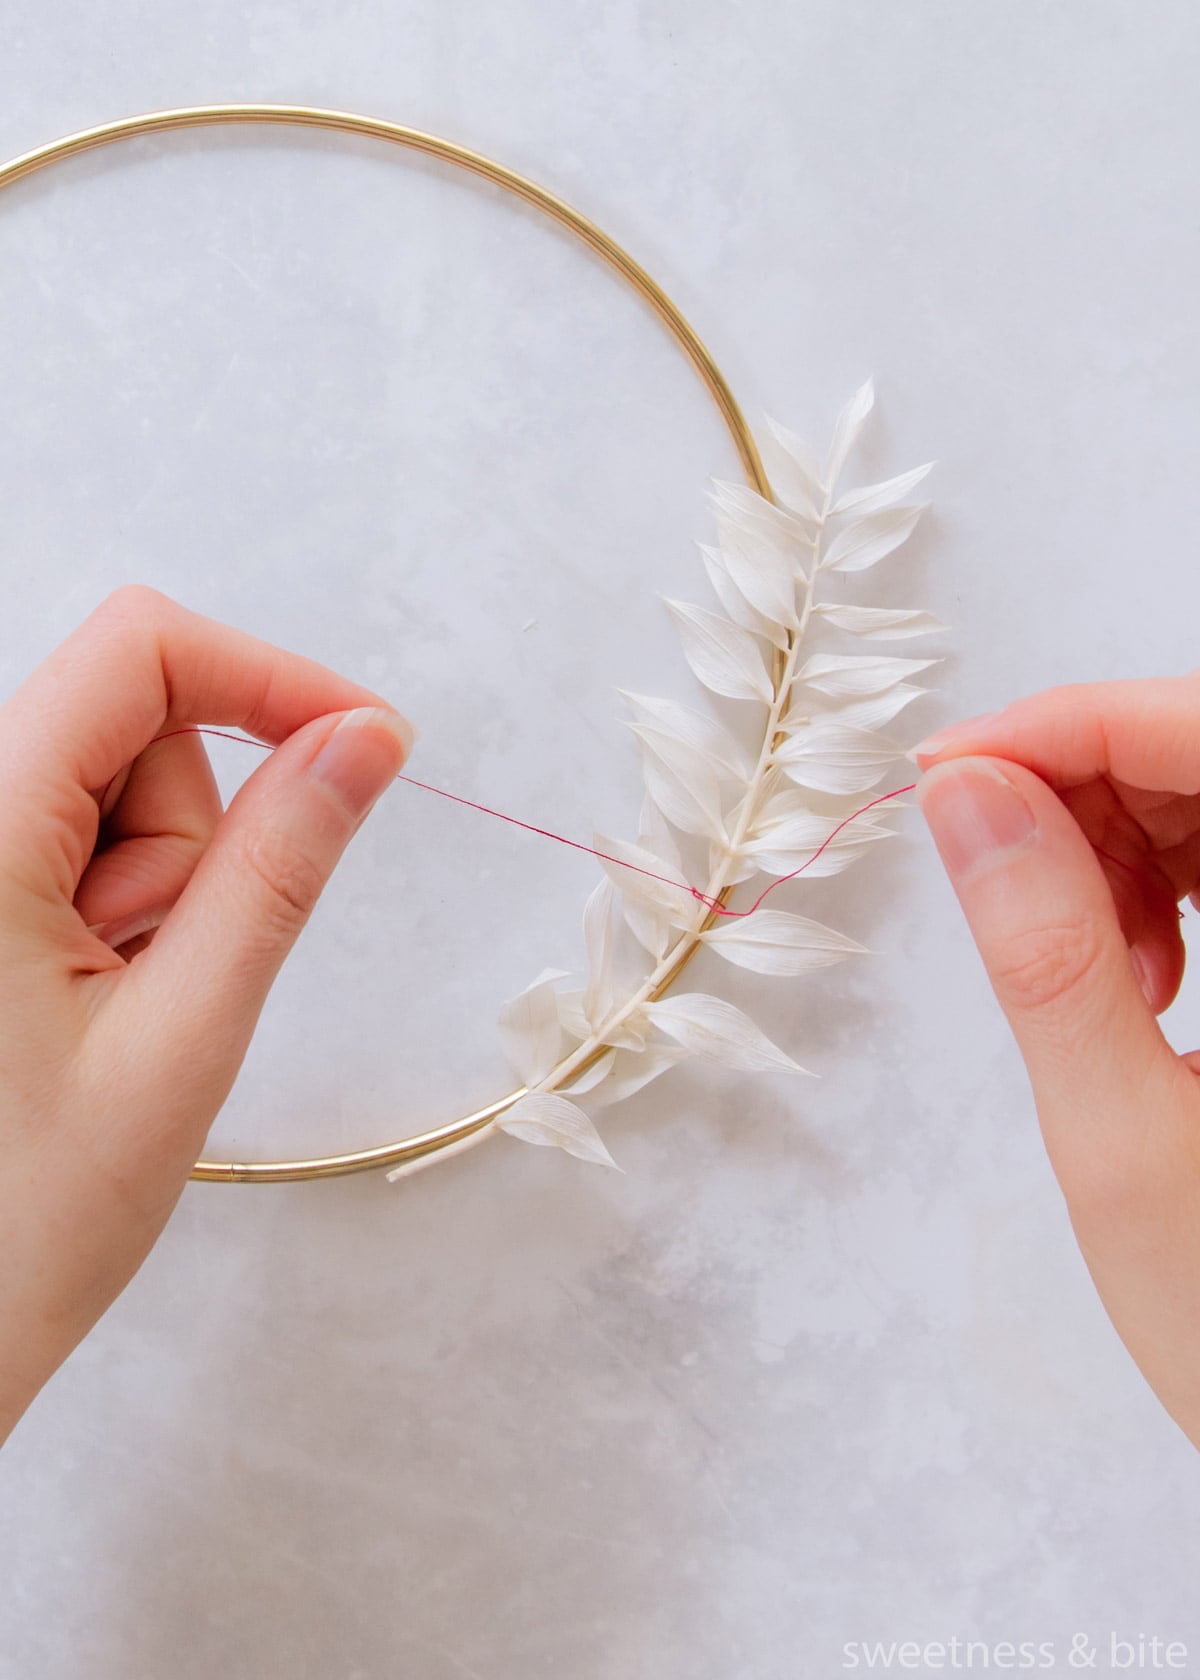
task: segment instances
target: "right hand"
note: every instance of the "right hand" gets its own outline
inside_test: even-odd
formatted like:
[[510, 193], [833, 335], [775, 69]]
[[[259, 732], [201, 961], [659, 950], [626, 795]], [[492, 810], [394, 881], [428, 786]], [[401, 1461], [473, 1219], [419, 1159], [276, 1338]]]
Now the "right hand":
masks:
[[931, 736], [912, 751], [923, 773], [916, 794], [1028, 1071], [1047, 1153], [1065, 1197], [1075, 1235], [1111, 1321], [1164, 1406], [1196, 1446], [1200, 1446], [1200, 1049], [1178, 1055], [1155, 1019], [1177, 996], [1186, 960], [1178, 904], [1185, 897], [1200, 909], [1200, 675], [1199, 670], [1186, 676], [1061, 685]]

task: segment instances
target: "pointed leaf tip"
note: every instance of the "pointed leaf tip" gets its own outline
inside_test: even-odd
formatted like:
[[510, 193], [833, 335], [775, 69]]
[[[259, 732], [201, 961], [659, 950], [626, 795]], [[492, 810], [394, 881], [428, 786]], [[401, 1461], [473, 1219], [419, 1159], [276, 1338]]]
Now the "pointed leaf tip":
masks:
[[566, 976], [564, 970], [546, 969], [518, 995], [504, 1004], [497, 1019], [506, 1056], [514, 1070], [526, 1084], [533, 1085], [546, 1076], [558, 1058], [562, 1048], [562, 1036], [555, 983]]
[[575, 1104], [560, 1096], [545, 1092], [529, 1092], [496, 1119], [497, 1127], [524, 1141], [541, 1145], [554, 1145], [585, 1161], [608, 1166], [619, 1172], [624, 1171], [609, 1153], [589, 1117]]
[[892, 507], [854, 519], [839, 532], [820, 561], [821, 570], [846, 573], [864, 570], [893, 552], [906, 542], [929, 503], [914, 504]]
[[853, 954], [866, 954], [866, 948], [849, 936], [810, 919], [779, 910], [759, 909], [746, 919], [719, 924], [701, 936], [703, 942], [729, 961], [746, 969], [779, 976], [796, 977], [834, 964]]
[[751, 633], [718, 614], [689, 603], [663, 597], [679, 626], [685, 657], [698, 679], [713, 691], [729, 698], [755, 700], [770, 704], [773, 692], [761, 642]]
[[736, 1069], [747, 1071], [785, 1071], [803, 1074], [809, 1073], [768, 1038], [745, 1013], [723, 999], [700, 993], [672, 995], [644, 1005], [644, 1014], [661, 1031], [678, 1042], [694, 1055]]
[[874, 406], [875, 391], [873, 378], [868, 377], [844, 406], [838, 417], [823, 473], [824, 484], [831, 493], [850, 451], [857, 439], [864, 423]]

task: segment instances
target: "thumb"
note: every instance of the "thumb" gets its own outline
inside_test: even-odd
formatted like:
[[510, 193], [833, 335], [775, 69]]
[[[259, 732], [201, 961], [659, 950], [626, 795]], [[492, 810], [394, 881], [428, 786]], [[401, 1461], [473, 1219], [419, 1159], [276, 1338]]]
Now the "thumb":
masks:
[[411, 724], [391, 709], [366, 707], [311, 721], [283, 741], [237, 791], [184, 890], [153, 939], [127, 968], [113, 1000], [158, 1070], [186, 1069], [190, 1087], [217, 1081], [208, 1094], [219, 1105], [232, 1085], [271, 985], [305, 925], [346, 846], [378, 798], [400, 771], [415, 739]]
[[1028, 1070], [1050, 1159], [1068, 1194], [1127, 1162], [1141, 1142], [1139, 1117], [1166, 1101], [1177, 1080], [1177, 1057], [1163, 1036], [1134, 971], [1106, 875], [1082, 830], [1050, 787], [1026, 767], [994, 757], [960, 756], [932, 766], [917, 783], [917, 798]]

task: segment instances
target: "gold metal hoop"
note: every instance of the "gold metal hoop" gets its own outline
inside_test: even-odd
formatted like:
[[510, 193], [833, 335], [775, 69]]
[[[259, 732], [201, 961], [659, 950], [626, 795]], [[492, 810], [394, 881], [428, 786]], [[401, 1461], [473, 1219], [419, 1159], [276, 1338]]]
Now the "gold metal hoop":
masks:
[[[263, 104], [218, 104], [153, 111], [77, 132], [20, 155], [0, 167], [0, 188], [76, 154], [134, 136], [176, 129], [238, 123], [269, 123], [336, 129], [380, 139], [440, 158], [485, 178], [530, 203], [578, 237], [609, 264], [649, 302], [703, 378], [733, 440], [748, 483], [764, 497], [773, 496], [752, 435], [726, 381], [700, 338], [665, 292], [627, 252], [583, 214], [545, 188], [500, 163], [454, 142], [405, 126], [357, 114], [308, 106]], [[318, 1158], [253, 1162], [199, 1160], [190, 1177], [207, 1182], [277, 1182], [324, 1178], [392, 1167], [449, 1149], [477, 1132], [526, 1093], [523, 1086], [467, 1116], [393, 1144]], [[710, 914], [693, 939], [682, 943], [680, 956], [649, 996], [660, 997], [695, 953], [699, 934], [715, 919]], [[604, 1052], [602, 1047], [573, 1071], [578, 1075]], [[728, 886], [717, 897], [723, 905], [731, 890]]]

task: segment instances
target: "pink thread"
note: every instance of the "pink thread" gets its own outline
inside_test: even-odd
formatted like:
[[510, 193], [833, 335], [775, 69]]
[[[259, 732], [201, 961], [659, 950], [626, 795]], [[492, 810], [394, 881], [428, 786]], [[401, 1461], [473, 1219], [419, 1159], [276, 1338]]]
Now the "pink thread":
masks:
[[[843, 827], [870, 808], [915, 788], [915, 783], [877, 797], [839, 822], [823, 842], [799, 868], [771, 882], [747, 909], [739, 911], [729, 910], [716, 898], [687, 883], [662, 875], [566, 837], [417, 779], [401, 774], [396, 779], [454, 802], [631, 871], [683, 890], [718, 916], [737, 919], [752, 915], [775, 888], [799, 875], [815, 861]], [[275, 750], [269, 744], [208, 726], [185, 726], [153, 738], [154, 742], [185, 733], [203, 733], [258, 747], [266, 751]], [[116, 776], [114, 774], [102, 791], [99, 802], [100, 807]]]

